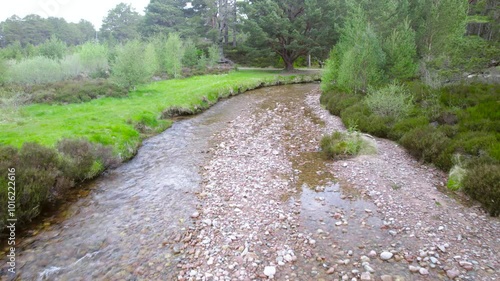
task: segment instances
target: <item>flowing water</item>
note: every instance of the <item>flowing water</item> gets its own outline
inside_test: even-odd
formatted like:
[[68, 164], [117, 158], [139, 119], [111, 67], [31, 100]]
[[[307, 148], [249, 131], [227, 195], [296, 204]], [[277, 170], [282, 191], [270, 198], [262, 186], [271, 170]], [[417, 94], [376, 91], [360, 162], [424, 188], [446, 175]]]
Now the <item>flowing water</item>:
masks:
[[[196, 195], [201, 181], [199, 170], [204, 161], [210, 157], [210, 136], [220, 131], [244, 109], [257, 103], [266, 104], [265, 100], [302, 103], [307, 92], [318, 86], [311, 85], [280, 86], [279, 97], [273, 95], [273, 88], [260, 89], [221, 102], [202, 114], [176, 122], [170, 129], [145, 141], [134, 159], [107, 173], [85, 187], [91, 193], [73, 204], [64, 212], [65, 218], [60, 222], [49, 225], [32, 237], [23, 238], [17, 250], [17, 276], [8, 275], [5, 267], [1, 270], [2, 280], [125, 280], [173, 280], [176, 275], [178, 256], [173, 253], [172, 246], [177, 236], [191, 226], [189, 217], [195, 210], [198, 203]], [[359, 198], [354, 189], [335, 181], [334, 176], [326, 172], [325, 162], [318, 153], [305, 153], [291, 158], [294, 170], [301, 172], [297, 182], [298, 193], [282, 200], [292, 203], [300, 199], [302, 206], [301, 215], [305, 225], [314, 231], [319, 228], [336, 234], [337, 243], [352, 247], [359, 246], [359, 240], [370, 236], [372, 241], [379, 239], [381, 220], [373, 216], [364, 215], [366, 209], [374, 208], [370, 203]], [[356, 217], [365, 222], [365, 231], [359, 231], [359, 224], [353, 224], [340, 231], [327, 218], [342, 210], [345, 216], [351, 218]], [[311, 114], [307, 115], [316, 123], [322, 123]], [[320, 193], [316, 191], [319, 186], [324, 188]]]

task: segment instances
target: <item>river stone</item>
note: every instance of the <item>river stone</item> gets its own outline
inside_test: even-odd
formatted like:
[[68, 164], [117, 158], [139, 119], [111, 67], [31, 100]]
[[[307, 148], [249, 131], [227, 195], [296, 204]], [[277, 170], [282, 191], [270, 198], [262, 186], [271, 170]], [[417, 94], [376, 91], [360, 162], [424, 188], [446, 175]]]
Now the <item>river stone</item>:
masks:
[[428, 275], [429, 273], [429, 271], [425, 268], [420, 268], [419, 271], [420, 274], [423, 275]]
[[371, 280], [371, 276], [369, 272], [363, 272], [361, 275], [361, 281], [369, 281]]
[[266, 266], [264, 270], [264, 274], [269, 277], [274, 277], [274, 276], [276, 273], [276, 267], [272, 266]]
[[447, 276], [451, 279], [453, 279], [459, 276], [460, 275], [460, 271], [455, 268], [451, 269], [446, 271]]
[[380, 258], [383, 260], [388, 260], [392, 258], [393, 256], [393, 254], [387, 251], [385, 251], [380, 254]]
[[392, 276], [388, 275], [383, 275], [380, 277], [381, 281], [393, 281], [393, 280]]
[[419, 267], [418, 267], [411, 265], [410, 264], [409, 269], [410, 271], [414, 273], [418, 271], [419, 271]]

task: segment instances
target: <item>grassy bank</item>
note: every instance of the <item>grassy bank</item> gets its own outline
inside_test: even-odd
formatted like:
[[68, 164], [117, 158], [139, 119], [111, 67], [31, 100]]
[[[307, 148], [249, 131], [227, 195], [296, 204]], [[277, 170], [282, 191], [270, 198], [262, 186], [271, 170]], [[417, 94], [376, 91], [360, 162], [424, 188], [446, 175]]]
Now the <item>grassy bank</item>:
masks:
[[[17, 171], [16, 179], [17, 187], [16, 214], [20, 224], [28, 221], [37, 216], [44, 205], [64, 198], [65, 191], [73, 187], [78, 183], [96, 176], [109, 166], [128, 159], [133, 156], [144, 138], [164, 130], [172, 124], [170, 117], [174, 115], [196, 113], [209, 107], [220, 99], [263, 86], [296, 83], [318, 80], [319, 74], [315, 73], [307, 74], [281, 75], [280, 71], [257, 71], [237, 71], [222, 75], [210, 75], [156, 82], [138, 87], [127, 96], [118, 98], [106, 97], [82, 103], [60, 105], [36, 104], [17, 107], [3, 108], [0, 114], [0, 171], [5, 171], [0, 178], [0, 185], [7, 186], [7, 169], [14, 166]], [[7, 206], [8, 197], [7, 189], [0, 189], [0, 205]], [[3, 206], [0, 213], [1, 229], [8, 213]]]
[[408, 82], [402, 85], [393, 85], [369, 94], [348, 94], [333, 90], [323, 92], [321, 101], [332, 114], [340, 116], [346, 125], [379, 137], [389, 138], [402, 144], [413, 156], [425, 162], [431, 163], [445, 171], [450, 171], [449, 188], [455, 190], [460, 189], [481, 203], [490, 214], [496, 216], [500, 214], [500, 85], [475, 83], [460, 85], [452, 85], [439, 89], [432, 89], [419, 82]]

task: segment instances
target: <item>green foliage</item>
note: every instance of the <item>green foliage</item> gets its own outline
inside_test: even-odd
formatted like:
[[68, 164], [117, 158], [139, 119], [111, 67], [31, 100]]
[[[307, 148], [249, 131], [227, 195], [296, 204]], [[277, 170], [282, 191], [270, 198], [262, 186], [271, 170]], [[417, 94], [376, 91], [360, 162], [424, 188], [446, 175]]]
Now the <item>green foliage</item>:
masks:
[[86, 75], [93, 75], [93, 74], [105, 72], [109, 70], [109, 65], [108, 61], [109, 51], [107, 45], [91, 42], [87, 42], [81, 46], [78, 52], [79, 57], [84, 70], [83, 70]]
[[154, 43], [148, 43], [146, 46], [144, 56], [145, 61], [148, 75], [152, 76], [156, 74], [160, 71], [160, 63], [158, 59], [157, 54], [156, 48]]
[[321, 140], [320, 145], [322, 150], [328, 158], [333, 159], [341, 159], [349, 157], [358, 155], [364, 147], [369, 146], [362, 138], [358, 132], [354, 132], [344, 133], [336, 131], [330, 135], [323, 136]]
[[209, 67], [213, 67], [217, 65], [217, 64], [220, 60], [220, 54], [219, 47], [216, 45], [211, 45], [208, 50], [208, 65]]
[[337, 18], [338, 8], [333, 1], [315, 0], [296, 1], [284, 0], [267, 0], [252, 2], [245, 11], [247, 18], [244, 22], [245, 28], [249, 35], [248, 46], [254, 50], [266, 56], [273, 51], [282, 58], [287, 70], [292, 70], [294, 61], [301, 56], [308, 54], [310, 52], [314, 55], [324, 57], [337, 38], [335, 27], [333, 20]]
[[7, 82], [7, 64], [4, 58], [0, 55], [0, 87], [6, 80]]
[[[16, 189], [18, 196], [16, 203], [16, 217], [21, 225], [26, 223], [38, 215], [46, 204], [51, 203], [63, 198], [64, 194], [78, 182], [95, 176], [111, 165], [116, 163], [117, 159], [112, 154], [110, 148], [92, 144], [84, 140], [63, 140], [58, 143], [57, 149], [45, 147], [35, 143], [24, 143], [20, 150], [7, 146], [0, 146], [0, 168], [5, 171], [9, 168], [16, 167]], [[0, 194], [0, 203], [7, 205], [7, 189], [1, 189]], [[4, 225], [6, 217], [4, 212], [0, 218], [0, 225]], [[6, 178], [1, 176], [0, 183], [6, 185]], [[95, 163], [99, 163], [97, 169]]]
[[130, 4], [120, 3], [109, 11], [107, 15], [103, 20], [102, 25], [100, 31], [101, 36], [106, 40], [112, 42], [124, 42], [128, 40], [132, 40], [139, 37], [139, 26], [141, 19], [141, 17]]
[[165, 60], [166, 73], [175, 78], [181, 77], [182, 73], [182, 61], [184, 53], [183, 44], [179, 36], [179, 34], [175, 33], [170, 33], [165, 44], [165, 49], [166, 53]]
[[414, 117], [404, 118], [396, 122], [389, 133], [389, 136], [391, 139], [398, 140], [404, 135], [408, 132], [416, 128], [425, 126], [429, 124], [429, 119], [425, 116], [416, 116], [418, 117]]
[[482, 203], [485, 208], [492, 216], [496, 216], [500, 215], [500, 164], [480, 164], [474, 166], [468, 170], [463, 181], [463, 186], [464, 190], [468, 195]]
[[383, 79], [383, 69], [385, 62], [385, 55], [378, 37], [373, 28], [367, 21], [365, 14], [360, 6], [352, 6], [349, 16], [342, 31], [339, 43], [335, 46], [335, 51], [331, 52], [327, 66], [326, 75], [323, 79], [325, 84], [329, 85], [335, 83], [335, 87], [341, 90], [351, 92], [365, 92], [369, 86], [375, 86], [381, 83]]
[[19, 62], [13, 62], [9, 68], [8, 73], [8, 81], [12, 83], [27, 85], [56, 82], [64, 80], [66, 76], [61, 67], [60, 63], [46, 57], [39, 56], [32, 58], [24, 59]]
[[423, 0], [424, 10], [422, 14], [423, 21], [421, 21], [417, 27], [417, 40], [421, 56], [427, 56], [436, 57], [446, 52], [455, 38], [461, 37], [465, 33], [468, 5], [468, 1], [464, 0], [443, 0], [439, 1]]
[[151, 79], [152, 75], [151, 70], [147, 64], [143, 44], [137, 40], [133, 40], [118, 48], [116, 59], [112, 66], [112, 79], [121, 86], [129, 88], [148, 81]]
[[[442, 153], [446, 153], [451, 141], [446, 135], [437, 129], [431, 126], [423, 126], [412, 130], [405, 134], [400, 140], [404, 147], [416, 158], [430, 163], [438, 161]], [[451, 159], [451, 154], [450, 157], [449, 162], [438, 166], [446, 170], [450, 169]]]
[[389, 37], [385, 40], [383, 48], [387, 56], [387, 63], [386, 67], [389, 78], [397, 80], [407, 80], [415, 77], [418, 68], [416, 47], [415, 40], [415, 31], [412, 29], [408, 20], [406, 20], [392, 31]]
[[365, 101], [372, 112], [380, 116], [385, 117], [389, 117], [393, 118], [397, 120], [408, 115], [413, 107], [413, 99], [411, 95], [403, 85], [392, 83], [387, 86], [382, 88], [378, 90], [373, 90], [366, 96]]
[[40, 46], [39, 51], [40, 55], [54, 60], [60, 60], [64, 57], [67, 47], [65, 43], [54, 36], [53, 36], [43, 44]]
[[199, 57], [199, 51], [193, 41], [189, 40], [184, 43], [184, 54], [182, 60], [182, 64], [187, 67], [191, 68], [195, 67], [198, 63]]

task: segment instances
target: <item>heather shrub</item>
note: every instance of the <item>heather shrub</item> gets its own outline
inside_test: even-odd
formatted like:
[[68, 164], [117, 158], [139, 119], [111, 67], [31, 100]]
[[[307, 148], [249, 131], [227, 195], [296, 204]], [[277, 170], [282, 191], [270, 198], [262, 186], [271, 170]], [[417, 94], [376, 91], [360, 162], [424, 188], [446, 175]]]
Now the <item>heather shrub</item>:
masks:
[[87, 102], [93, 99], [104, 97], [124, 97], [128, 95], [128, 90], [113, 83], [107, 80], [101, 79], [95, 79], [97, 80], [92, 80], [72, 81], [74, 80], [32, 86], [30, 90], [30, 102], [35, 103], [45, 103], [49, 104], [68, 103], [76, 103]]
[[427, 117], [423, 116], [416, 116], [418, 117], [413, 117], [402, 119], [396, 122], [393, 126], [389, 133], [389, 136], [391, 139], [398, 140], [405, 134], [410, 131], [418, 127], [420, 127], [425, 126], [429, 124], [429, 120]]
[[476, 165], [469, 168], [463, 180], [463, 188], [465, 192], [474, 199], [480, 202], [483, 206], [492, 216], [496, 216], [500, 215], [500, 164], [485, 163]]
[[437, 161], [441, 157], [447, 157], [440, 155], [446, 150], [450, 143], [450, 139], [443, 133], [437, 129], [431, 126], [423, 126], [414, 129], [404, 134], [400, 141], [403, 146], [415, 157], [426, 162], [430, 162]]

